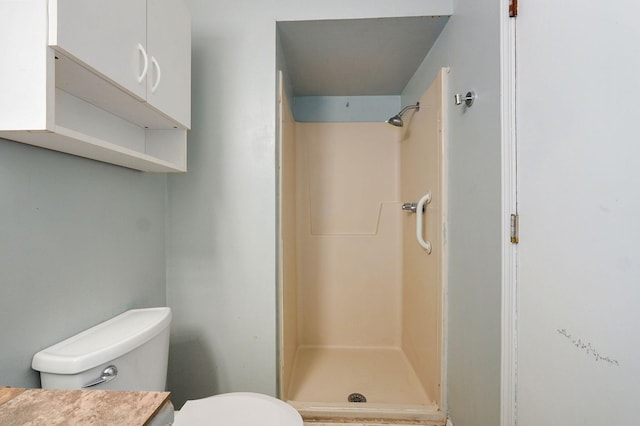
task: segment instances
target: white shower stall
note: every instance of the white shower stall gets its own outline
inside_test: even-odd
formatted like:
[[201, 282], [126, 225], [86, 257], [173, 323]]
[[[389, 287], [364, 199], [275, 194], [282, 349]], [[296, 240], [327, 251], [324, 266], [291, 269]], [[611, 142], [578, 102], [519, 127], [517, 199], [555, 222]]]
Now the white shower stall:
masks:
[[[290, 99], [280, 78], [279, 111], [279, 396], [298, 409], [306, 419], [325, 420], [381, 419], [432, 425], [444, 425], [446, 408], [444, 385], [444, 336], [446, 231], [446, 134], [444, 108], [447, 70], [443, 69], [419, 101], [421, 107], [404, 114], [404, 127], [395, 127], [383, 122], [295, 122]], [[424, 211], [403, 209], [403, 204], [426, 199]], [[419, 237], [430, 243], [430, 253], [418, 241]]]

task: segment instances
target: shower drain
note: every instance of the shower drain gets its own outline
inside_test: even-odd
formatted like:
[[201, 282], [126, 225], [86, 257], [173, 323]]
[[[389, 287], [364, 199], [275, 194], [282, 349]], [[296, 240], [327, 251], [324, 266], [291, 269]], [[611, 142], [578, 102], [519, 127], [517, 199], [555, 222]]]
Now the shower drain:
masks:
[[365, 396], [363, 394], [359, 393], [351, 393], [348, 397], [348, 402], [360, 403], [364, 403], [367, 401]]

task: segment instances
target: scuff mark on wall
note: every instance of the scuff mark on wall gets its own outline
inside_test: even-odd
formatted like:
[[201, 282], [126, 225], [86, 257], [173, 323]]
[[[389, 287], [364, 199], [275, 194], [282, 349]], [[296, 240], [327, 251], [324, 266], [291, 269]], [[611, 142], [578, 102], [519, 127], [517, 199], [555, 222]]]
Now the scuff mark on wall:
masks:
[[596, 361], [603, 361], [607, 363], [612, 366], [619, 367], [620, 365], [618, 361], [612, 358], [601, 355], [597, 349], [593, 347], [591, 343], [582, 341], [583, 340], [579, 338], [575, 338], [565, 329], [557, 329], [558, 333], [563, 336], [567, 338], [572, 344], [578, 348], [583, 350], [589, 355], [593, 356]]

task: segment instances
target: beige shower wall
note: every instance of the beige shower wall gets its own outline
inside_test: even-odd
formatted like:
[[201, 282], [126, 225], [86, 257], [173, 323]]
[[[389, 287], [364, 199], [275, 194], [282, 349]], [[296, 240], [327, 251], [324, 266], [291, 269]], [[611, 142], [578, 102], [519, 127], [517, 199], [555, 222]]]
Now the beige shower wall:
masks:
[[279, 261], [279, 321], [279, 363], [280, 398], [286, 399], [288, 394], [288, 387], [291, 377], [298, 345], [297, 334], [298, 322], [297, 305], [298, 293], [297, 286], [296, 221], [296, 129], [295, 122], [284, 87], [282, 73], [280, 71], [279, 115], [280, 119], [279, 128], [279, 198]]
[[442, 303], [444, 240], [445, 197], [444, 184], [444, 136], [441, 124], [442, 120], [444, 95], [443, 91], [445, 71], [443, 70], [420, 99], [420, 110], [406, 118], [401, 141], [401, 192], [403, 201], [417, 201], [429, 191], [432, 196], [423, 216], [424, 224], [423, 237], [432, 243], [432, 251], [429, 255], [416, 241], [416, 214], [403, 214], [403, 281], [402, 302], [403, 306], [402, 327], [402, 348], [427, 393], [434, 398], [437, 405], [441, 407], [442, 355]]
[[313, 346], [399, 346], [401, 333], [401, 298], [402, 256], [401, 211], [399, 207], [399, 167], [400, 155], [398, 130], [384, 123], [296, 123], [297, 154], [298, 306], [298, 344]]

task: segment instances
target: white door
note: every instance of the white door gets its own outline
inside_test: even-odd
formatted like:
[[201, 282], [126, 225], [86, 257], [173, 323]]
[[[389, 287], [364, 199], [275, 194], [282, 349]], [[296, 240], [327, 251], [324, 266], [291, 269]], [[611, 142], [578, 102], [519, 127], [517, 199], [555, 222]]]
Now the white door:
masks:
[[190, 128], [191, 80], [191, 33], [190, 14], [182, 0], [148, 0], [147, 29], [148, 50], [150, 64], [147, 88], [147, 102], [152, 105], [178, 122], [186, 128]]
[[49, 0], [49, 45], [78, 59], [82, 63], [141, 99], [146, 99], [146, 79], [140, 77], [144, 70], [144, 57], [146, 49], [146, 0], [118, 0], [100, 1], [78, 0]]
[[517, 97], [520, 236], [519, 255], [517, 382], [517, 425], [522, 426], [555, 425], [631, 426], [640, 424], [638, 409], [640, 398], [640, 150], [640, 102], [636, 96], [640, 73], [640, 27], [637, 20], [640, 8], [636, 0], [586, 2], [579, 0], [534, 0], [522, 2], [517, 22]]

